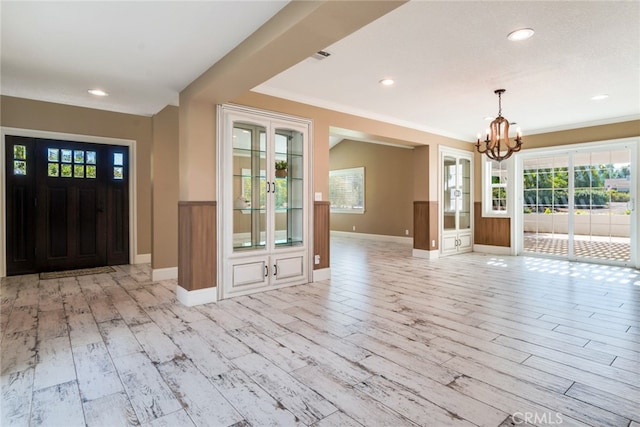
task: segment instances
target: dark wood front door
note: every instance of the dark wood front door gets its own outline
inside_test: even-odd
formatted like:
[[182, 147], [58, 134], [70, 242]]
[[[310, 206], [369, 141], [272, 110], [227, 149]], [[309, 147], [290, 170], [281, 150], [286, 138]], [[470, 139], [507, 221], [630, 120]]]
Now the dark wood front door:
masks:
[[7, 275], [121, 264], [127, 263], [129, 258], [128, 249], [129, 236], [128, 223], [128, 147], [13, 136], [6, 136], [6, 143]]

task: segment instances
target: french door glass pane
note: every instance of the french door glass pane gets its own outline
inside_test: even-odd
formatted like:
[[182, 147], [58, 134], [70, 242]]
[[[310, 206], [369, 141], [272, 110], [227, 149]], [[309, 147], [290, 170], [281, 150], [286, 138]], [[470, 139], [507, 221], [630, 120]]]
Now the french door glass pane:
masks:
[[443, 229], [447, 230], [456, 230], [457, 191], [457, 163], [455, 157], [445, 156], [443, 164], [443, 181], [444, 195], [443, 199], [444, 219]]
[[471, 189], [470, 180], [471, 162], [466, 159], [460, 159], [458, 169], [458, 186], [460, 198], [459, 203], [460, 203], [459, 210], [459, 229], [469, 229], [471, 226], [471, 212], [470, 197]]
[[524, 251], [537, 253], [557, 255], [568, 255], [569, 251], [568, 230], [569, 226], [568, 221], [568, 191], [569, 187], [568, 156], [552, 156], [536, 158], [525, 159], [523, 165], [523, 199]]
[[574, 213], [574, 254], [577, 259], [596, 259], [622, 261], [630, 261], [630, 211], [628, 207], [630, 184], [630, 150], [617, 150], [615, 151], [598, 151], [579, 153], [574, 156], [575, 209]]
[[303, 134], [298, 131], [280, 128], [275, 130], [275, 156], [274, 160], [275, 164], [275, 242], [276, 248], [281, 247], [303, 245], [303, 196], [304, 192], [303, 169]]
[[[607, 151], [582, 151], [561, 156], [524, 159], [523, 165], [523, 197], [524, 251], [571, 257], [573, 259], [594, 259], [626, 262], [631, 260], [630, 247], [631, 211], [629, 204], [631, 184], [631, 158], [629, 149]], [[569, 186], [570, 177], [573, 185]]]
[[233, 128], [233, 241], [234, 251], [241, 250], [262, 248], [266, 247], [267, 211], [267, 200], [266, 196], [268, 183], [266, 172], [266, 129], [258, 125], [236, 122]]

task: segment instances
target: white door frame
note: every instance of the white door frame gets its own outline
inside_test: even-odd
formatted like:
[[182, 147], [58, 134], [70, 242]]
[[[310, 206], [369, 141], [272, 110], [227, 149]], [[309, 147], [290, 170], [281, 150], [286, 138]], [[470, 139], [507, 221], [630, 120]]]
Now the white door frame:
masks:
[[[639, 210], [638, 195], [640, 188], [640, 137], [625, 138], [599, 141], [523, 150], [515, 155], [515, 185], [516, 203], [514, 219], [515, 223], [512, 229], [512, 242], [515, 242], [516, 255], [523, 255], [523, 208], [524, 204], [523, 195], [523, 162], [526, 158], [566, 154], [571, 156], [577, 151], [629, 149], [631, 161], [631, 180], [633, 184], [631, 190], [631, 197], [633, 208], [631, 213], [630, 238], [631, 259], [628, 266], [640, 269], [640, 226], [638, 226]], [[617, 263], [609, 263], [605, 260], [599, 260], [598, 263], [620, 265]]]
[[76, 134], [7, 127], [0, 127], [0, 277], [6, 277], [6, 175], [5, 158], [6, 136], [18, 136], [47, 139], [52, 139], [84, 143], [125, 146], [129, 148], [129, 264], [135, 264], [139, 262], [147, 262], [147, 260], [138, 259], [137, 250], [137, 189], [136, 166], [136, 141], [134, 140]]

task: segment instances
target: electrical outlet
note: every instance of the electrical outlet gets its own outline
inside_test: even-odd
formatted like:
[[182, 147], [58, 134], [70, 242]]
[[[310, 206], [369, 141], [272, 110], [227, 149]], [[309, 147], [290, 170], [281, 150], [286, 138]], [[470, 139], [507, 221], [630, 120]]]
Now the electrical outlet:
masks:
[[436, 244], [435, 240], [432, 240], [432, 247], [435, 247], [436, 245]]
[[352, 227], [352, 231], [356, 231], [356, 227], [354, 224]]
[[316, 265], [320, 264], [320, 255], [316, 254], [314, 258], [314, 262]]
[[405, 235], [408, 236], [409, 234], [409, 230], [405, 230]]

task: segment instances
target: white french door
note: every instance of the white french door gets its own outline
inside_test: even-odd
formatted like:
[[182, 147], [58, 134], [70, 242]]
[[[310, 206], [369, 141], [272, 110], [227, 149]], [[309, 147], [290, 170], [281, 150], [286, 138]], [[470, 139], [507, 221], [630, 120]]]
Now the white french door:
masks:
[[630, 266], [638, 266], [638, 218], [636, 206], [638, 182], [637, 165], [637, 141], [591, 144], [543, 151], [537, 150], [520, 154], [518, 163], [519, 187], [518, 192], [521, 196], [518, 247], [518, 253], [558, 257], [575, 260]]

